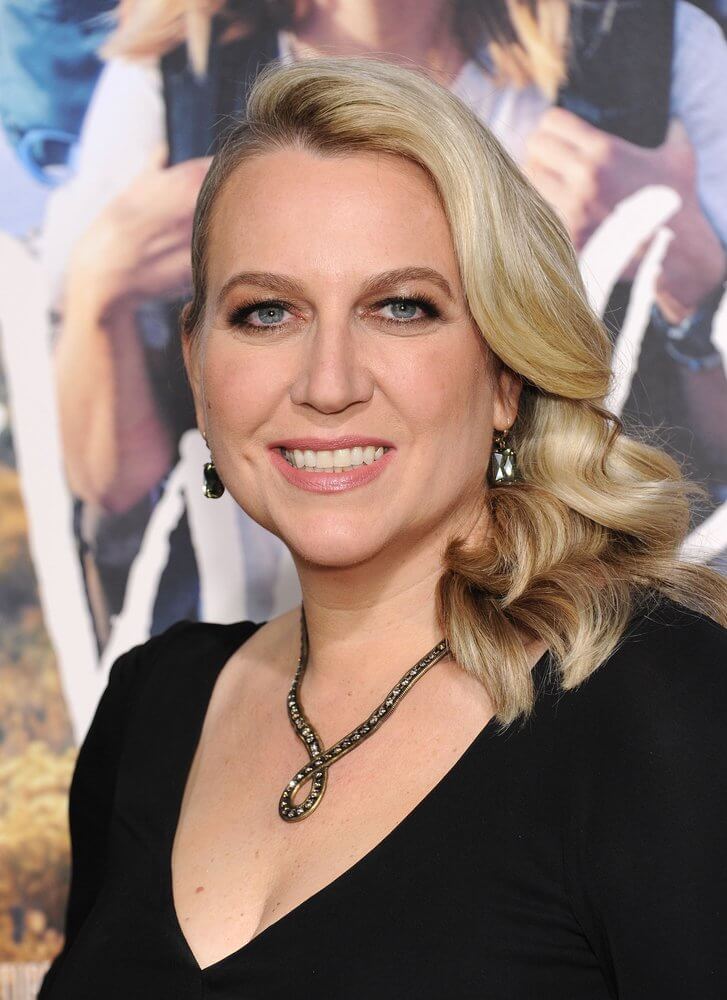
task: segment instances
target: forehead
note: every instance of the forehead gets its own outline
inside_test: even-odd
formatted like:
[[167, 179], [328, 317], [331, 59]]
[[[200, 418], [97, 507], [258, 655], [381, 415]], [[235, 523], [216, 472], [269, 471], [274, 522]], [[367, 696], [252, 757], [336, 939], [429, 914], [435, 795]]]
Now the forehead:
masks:
[[227, 180], [216, 200], [208, 247], [209, 287], [221, 284], [234, 269], [245, 268], [295, 273], [318, 272], [332, 278], [414, 264], [435, 267], [457, 284], [457, 266], [448, 223], [431, 178], [424, 169], [405, 158], [385, 153], [364, 152], [327, 158], [306, 150], [288, 148], [255, 156], [237, 167]]

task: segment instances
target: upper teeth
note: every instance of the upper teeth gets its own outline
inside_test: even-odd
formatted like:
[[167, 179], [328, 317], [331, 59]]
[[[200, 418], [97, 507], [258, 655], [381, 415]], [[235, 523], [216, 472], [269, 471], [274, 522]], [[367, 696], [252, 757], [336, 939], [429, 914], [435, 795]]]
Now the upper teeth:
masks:
[[308, 450], [293, 450], [281, 449], [288, 462], [298, 468], [315, 469], [321, 471], [339, 471], [364, 464], [371, 464], [382, 457], [389, 448], [370, 446], [318, 451]]

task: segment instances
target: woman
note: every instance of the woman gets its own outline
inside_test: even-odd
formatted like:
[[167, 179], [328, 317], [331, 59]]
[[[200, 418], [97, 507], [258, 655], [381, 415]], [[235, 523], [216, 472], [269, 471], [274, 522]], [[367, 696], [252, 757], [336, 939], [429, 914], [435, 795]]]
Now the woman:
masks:
[[[667, 142], [652, 150], [623, 140], [553, 106], [568, 76], [566, 58], [573, 6], [562, 0], [475, 3], [470, 0], [420, 0], [392, 5], [385, 0], [239, 3], [123, 0], [118, 27], [103, 50], [107, 63], [84, 124], [77, 177], [54, 195], [45, 230], [45, 257], [55, 290], [63, 292], [63, 317], [55, 350], [56, 390], [69, 485], [78, 499], [78, 528], [92, 612], [100, 648], [110, 639], [112, 617], [123, 609], [129, 573], [166, 476], [176, 464], [179, 436], [193, 426], [193, 414], [176, 345], [176, 325], [159, 316], [160, 300], [188, 296], [190, 227], [194, 201], [210, 160], [204, 155], [217, 140], [231, 109], [221, 98], [208, 127], [198, 121], [176, 66], [187, 47], [195, 70], [204, 70], [204, 56], [235, 49], [225, 65], [254, 66], [275, 55], [286, 62], [320, 54], [374, 53], [424, 66], [463, 100], [487, 123], [540, 191], [561, 213], [579, 247], [629, 193], [656, 182], [675, 188], [683, 200], [656, 289], [659, 307], [691, 308], [718, 285], [725, 266], [718, 243], [727, 241], [727, 206], [723, 181], [727, 144], [721, 97], [727, 77], [727, 50], [717, 24], [689, 2], [675, 3], [672, 47], [644, 31], [646, 53], [662, 53], [671, 66], [659, 88], [660, 74], [644, 73], [651, 94], [643, 130], [659, 125], [663, 113], [683, 121], [700, 168], [694, 177]], [[667, 351], [675, 342], [649, 338], [653, 350], [643, 352], [623, 414], [662, 423], [661, 400], [670, 401], [664, 447], [689, 456], [712, 491], [720, 488], [727, 406], [723, 366], [704, 372], [677, 364]], [[289, 608], [299, 599], [294, 568], [282, 545], [241, 511], [239, 549], [243, 553], [245, 617], [263, 620]], [[184, 518], [170, 542], [170, 561], [151, 620], [154, 634], [180, 617], [197, 617], [199, 543], [191, 544]], [[604, 311], [612, 328], [620, 327], [629, 296], [621, 286]], [[612, 26], [639, 16], [635, 5], [620, 5]], [[618, 99], [619, 111], [606, 117], [612, 123], [630, 112]], [[154, 149], [167, 140], [173, 165]], [[87, 434], [91, 414], [96, 433]], [[602, 100], [612, 91], [604, 82]]]
[[[63, 298], [61, 331], [55, 346], [56, 389], [68, 481], [76, 497], [76, 529], [83, 557], [86, 589], [100, 649], [110, 640], [113, 616], [123, 611], [130, 565], [137, 558], [150, 516], [178, 459], [179, 438], [194, 425], [193, 408], [176, 342], [179, 309], [190, 290], [189, 240], [195, 199], [215, 145], [229, 114], [239, 111], [246, 69], [276, 57], [286, 61], [307, 57], [319, 45], [349, 55], [379, 51], [429, 68], [459, 92], [480, 94], [486, 77], [469, 53], [487, 29], [468, 0], [420, 0], [394, 10], [386, 0], [368, 0], [353, 5], [296, 3], [165, 0], [151, 5], [141, 0], [123, 0], [118, 9], [118, 24], [101, 52], [107, 63], [86, 119], [76, 178], [54, 197], [45, 226], [45, 258], [54, 291]], [[238, 521], [246, 617], [267, 619], [300, 601], [295, 569], [282, 543], [240, 512]], [[193, 544], [185, 515], [169, 541], [169, 564], [161, 579], [151, 616], [154, 635], [181, 617], [199, 617], [199, 540]], [[200, 94], [208, 89], [218, 96], [200, 114]], [[92, 442], [84, 431], [91, 413], [97, 430]], [[207, 73], [201, 92], [193, 79]], [[99, 250], [100, 245], [115, 247], [112, 255]]]
[[631, 436], [602, 404], [611, 379], [609, 334], [589, 307], [566, 229], [488, 130], [456, 97], [424, 75], [376, 60], [331, 58], [265, 68], [250, 95], [249, 118], [236, 124], [201, 185], [193, 229], [193, 298], [183, 312], [183, 349], [199, 426], [212, 453], [204, 472], [209, 497], [227, 489], [246, 512], [288, 546], [301, 582], [302, 606], [264, 623], [211, 624], [183, 621], [119, 657], [80, 753], [71, 789], [73, 872], [64, 950], [46, 977], [40, 998], [357, 997], [670, 998], [723, 996], [727, 987], [724, 842], [727, 765], [727, 582], [711, 569], [679, 560], [692, 494], [702, 495], [663, 451]]

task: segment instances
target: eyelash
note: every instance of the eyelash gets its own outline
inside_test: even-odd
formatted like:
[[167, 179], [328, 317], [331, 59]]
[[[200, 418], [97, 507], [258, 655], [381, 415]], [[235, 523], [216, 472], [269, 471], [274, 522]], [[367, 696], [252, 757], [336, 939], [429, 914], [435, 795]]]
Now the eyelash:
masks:
[[[266, 325], [268, 324], [255, 325], [247, 322], [247, 317], [257, 311], [266, 307], [281, 308], [291, 312], [293, 307], [288, 303], [281, 300], [269, 299], [240, 304], [231, 311], [227, 318], [227, 324], [233, 327], [261, 330], [267, 326], [271, 329], [277, 329], [285, 324]], [[389, 305], [401, 303], [413, 304], [419, 307], [424, 311], [425, 315], [416, 319], [400, 320], [388, 318], [381, 318], [384, 323], [400, 326], [416, 324], [435, 318], [439, 318], [441, 314], [433, 299], [424, 294], [411, 297], [401, 296], [390, 297], [375, 304], [374, 308], [379, 309]]]

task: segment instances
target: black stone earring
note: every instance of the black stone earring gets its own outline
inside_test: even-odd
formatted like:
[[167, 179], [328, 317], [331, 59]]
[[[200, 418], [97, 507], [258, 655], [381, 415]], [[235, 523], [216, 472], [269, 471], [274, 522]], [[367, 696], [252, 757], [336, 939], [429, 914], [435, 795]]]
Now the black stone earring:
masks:
[[[203, 467], [204, 479], [204, 496], [213, 499], [219, 498], [225, 493], [225, 488], [220, 478], [213, 461], [210, 457], [210, 461], [206, 462]], [[203, 435], [207, 447], [207, 437]]]
[[215, 499], [221, 497], [225, 491], [225, 487], [220, 478], [213, 462], [210, 461], [204, 464], [204, 497]]
[[496, 485], [512, 483], [517, 481], [517, 471], [516, 455], [514, 450], [507, 442], [509, 430], [497, 431], [495, 435], [494, 446], [491, 458], [491, 485]]

